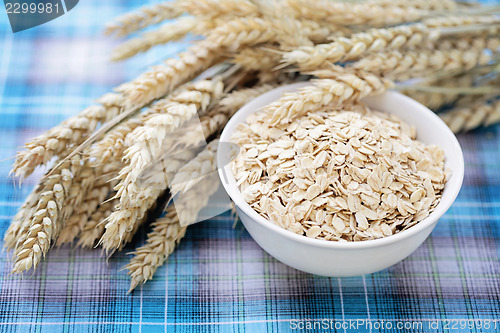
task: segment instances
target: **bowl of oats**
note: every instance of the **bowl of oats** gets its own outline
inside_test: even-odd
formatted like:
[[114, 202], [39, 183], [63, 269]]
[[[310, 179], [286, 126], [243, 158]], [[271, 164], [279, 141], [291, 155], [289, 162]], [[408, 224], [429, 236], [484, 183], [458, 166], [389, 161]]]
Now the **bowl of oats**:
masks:
[[241, 221], [255, 241], [267, 252], [278, 260], [301, 271], [324, 276], [353, 276], [372, 273], [396, 264], [411, 254], [424, 242], [436, 225], [439, 219], [449, 208], [460, 191], [464, 173], [464, 161], [460, 146], [455, 136], [438, 116], [421, 104], [401, 94], [391, 91], [356, 102], [322, 108], [296, 116], [285, 123], [271, 125], [269, 112], [264, 107], [277, 100], [285, 93], [295, 91], [311, 84], [302, 82], [277, 88], [251, 101], [237, 112], [229, 122], [221, 135], [220, 141], [236, 144], [219, 146], [218, 156], [219, 174], [226, 191], [233, 201]]

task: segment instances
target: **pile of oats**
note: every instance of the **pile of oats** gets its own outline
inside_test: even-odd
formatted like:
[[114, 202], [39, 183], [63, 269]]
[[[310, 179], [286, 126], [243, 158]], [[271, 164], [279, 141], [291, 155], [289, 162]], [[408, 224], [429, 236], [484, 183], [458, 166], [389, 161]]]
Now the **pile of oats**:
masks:
[[307, 237], [339, 241], [360, 241], [386, 237], [409, 228], [428, 216], [439, 202], [448, 174], [444, 169], [444, 151], [440, 148], [417, 141], [415, 129], [393, 115], [372, 110], [360, 103], [334, 110], [319, 110], [308, 114], [281, 128], [271, 128], [266, 125], [266, 115], [262, 111], [252, 114], [245, 124], [240, 124], [232, 139], [241, 149], [232, 166], [237, 183], [246, 201], [262, 216], [283, 228]]

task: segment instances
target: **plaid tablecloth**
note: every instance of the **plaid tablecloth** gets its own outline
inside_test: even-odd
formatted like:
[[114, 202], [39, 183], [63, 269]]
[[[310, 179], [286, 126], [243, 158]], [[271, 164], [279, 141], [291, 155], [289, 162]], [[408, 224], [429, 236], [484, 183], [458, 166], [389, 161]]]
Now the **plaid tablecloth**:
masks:
[[[125, 250], [106, 260], [99, 250], [84, 250], [67, 247], [53, 249], [34, 274], [21, 279], [10, 275], [10, 256], [3, 251], [0, 256], [0, 332], [180, 332], [203, 331], [230, 332], [296, 331], [314, 327], [320, 331], [327, 328], [341, 332], [400, 332], [401, 328], [416, 332], [493, 332], [500, 330], [500, 295], [500, 125], [458, 136], [465, 154], [466, 171], [463, 189], [454, 205], [442, 219], [428, 240], [412, 255], [401, 263], [378, 273], [354, 278], [326, 278], [302, 273], [276, 261], [260, 249], [239, 222], [234, 230], [229, 213], [189, 228], [185, 239], [152, 281], [128, 295], [129, 280], [124, 271], [119, 271], [129, 260]], [[121, 64], [110, 64], [107, 59], [116, 42], [104, 38], [101, 33], [104, 23], [113, 17], [145, 3], [144, 1], [86, 0], [64, 16], [39, 27], [15, 34], [11, 32], [5, 11], [0, 8], [0, 235], [6, 230], [10, 220], [41, 173], [37, 172], [20, 188], [7, 177], [14, 153], [27, 139], [52, 126], [86, 106], [93, 99], [125, 80], [132, 78], [150, 65], [184, 47], [182, 43], [160, 48]], [[128, 250], [143, 242], [147, 230], [140, 230], [140, 236]]]

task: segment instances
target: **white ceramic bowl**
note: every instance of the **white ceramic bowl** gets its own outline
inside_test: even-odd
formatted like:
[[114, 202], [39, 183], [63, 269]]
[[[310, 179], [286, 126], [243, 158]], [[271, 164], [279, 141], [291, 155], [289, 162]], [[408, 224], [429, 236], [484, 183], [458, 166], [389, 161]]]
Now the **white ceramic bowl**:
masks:
[[[428, 217], [409, 229], [388, 237], [367, 241], [343, 243], [314, 239], [295, 234], [278, 226], [262, 217], [245, 202], [237, 186], [230, 165], [226, 163], [230, 157], [230, 145], [221, 145], [217, 156], [219, 168], [219, 173], [223, 186], [235, 204], [239, 217], [254, 240], [267, 252], [280, 261], [299, 270], [323, 276], [353, 276], [372, 273], [381, 270], [397, 263], [407, 257], [419, 247], [429, 235], [442, 215], [449, 209], [460, 190], [464, 174], [464, 163], [462, 151], [456, 138], [443, 121], [431, 111], [417, 102], [397, 92], [388, 92], [382, 95], [363, 99], [371, 108], [397, 115], [406, 122], [416, 127], [418, 140], [428, 144], [435, 144], [443, 148], [446, 156], [446, 166], [451, 169], [452, 175], [445, 186], [440, 203]], [[280, 87], [264, 94], [245, 105], [235, 114], [226, 126], [221, 136], [221, 142], [229, 142], [237, 124], [245, 121], [248, 115], [279, 98], [285, 91], [293, 91], [311, 83], [298, 83]]]

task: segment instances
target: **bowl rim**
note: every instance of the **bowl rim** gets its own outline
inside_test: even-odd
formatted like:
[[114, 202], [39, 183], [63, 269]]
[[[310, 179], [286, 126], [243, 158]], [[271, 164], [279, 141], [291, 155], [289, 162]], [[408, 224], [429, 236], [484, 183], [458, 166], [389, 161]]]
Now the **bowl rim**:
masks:
[[[431, 226], [439, 220], [452, 205], [461, 189], [464, 176], [464, 161], [462, 149], [455, 135], [443, 121], [432, 111], [418, 102], [398, 92], [392, 91], [384, 92], [391, 97], [396, 96], [418, 108], [435, 122], [441, 128], [443, 140], [448, 140], [453, 147], [454, 153], [458, 156], [459, 164], [453, 166], [452, 176], [445, 185], [449, 187], [447, 191], [446, 202], [443, 197], [432, 213], [426, 218], [411, 227], [396, 234], [377, 239], [355, 242], [342, 242], [310, 238], [306, 236], [296, 234], [291, 231], [282, 228], [260, 215], [244, 200], [238, 187], [229, 164], [224, 165], [223, 149], [217, 149], [217, 163], [224, 166], [217, 169], [223, 186], [237, 208], [239, 208], [255, 222], [270, 230], [294, 241], [318, 247], [350, 249], [356, 249], [382, 246], [409, 238]], [[229, 130], [235, 128], [237, 124], [245, 121], [247, 116], [258, 111], [259, 107], [252, 111], [247, 111], [255, 101], [275, 95], [279, 98], [283, 92], [293, 92], [304, 86], [311, 85], [311, 81], [306, 81], [280, 86], [263, 94], [244, 105], [229, 121], [222, 132], [220, 138], [220, 142], [229, 142], [234, 131]], [[241, 120], [235, 115], [241, 111], [247, 115]], [[231, 183], [223, 179], [233, 179]]]

